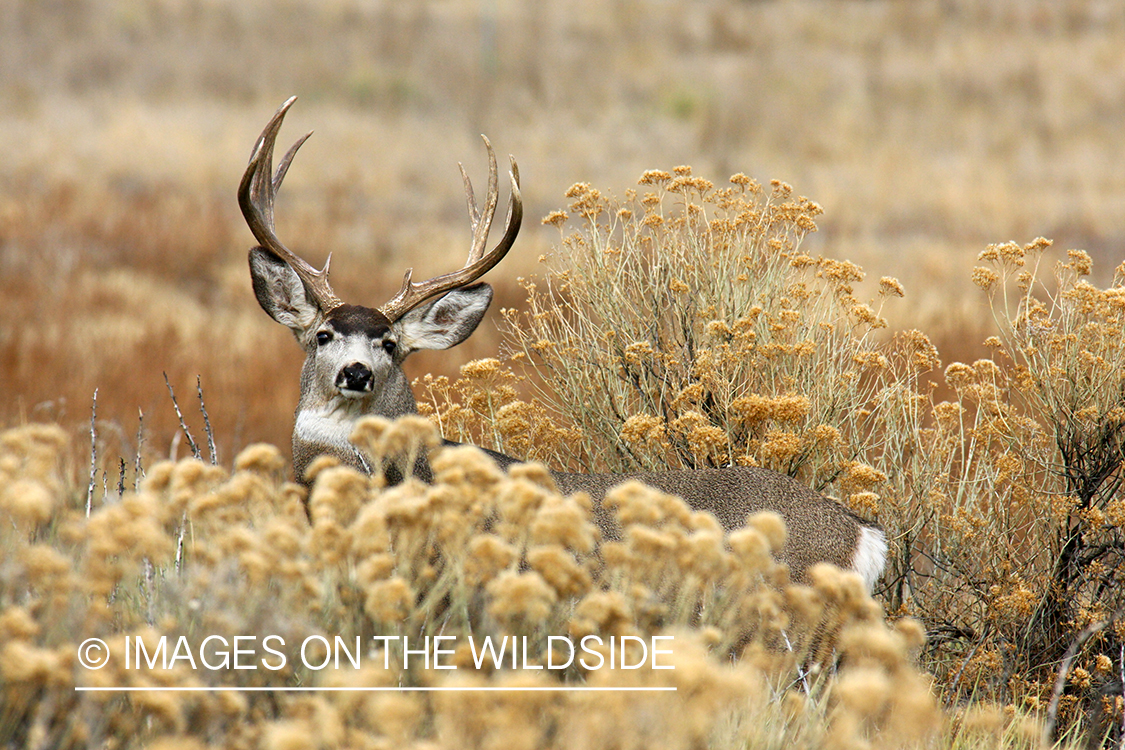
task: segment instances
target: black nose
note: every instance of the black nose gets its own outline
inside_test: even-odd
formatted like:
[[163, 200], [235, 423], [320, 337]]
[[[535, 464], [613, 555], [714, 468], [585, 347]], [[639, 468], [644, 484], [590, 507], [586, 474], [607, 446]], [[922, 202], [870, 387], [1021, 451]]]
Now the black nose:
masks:
[[339, 389], [364, 392], [371, 390], [373, 382], [373, 373], [366, 365], [357, 362], [345, 366], [337, 375], [335, 384]]

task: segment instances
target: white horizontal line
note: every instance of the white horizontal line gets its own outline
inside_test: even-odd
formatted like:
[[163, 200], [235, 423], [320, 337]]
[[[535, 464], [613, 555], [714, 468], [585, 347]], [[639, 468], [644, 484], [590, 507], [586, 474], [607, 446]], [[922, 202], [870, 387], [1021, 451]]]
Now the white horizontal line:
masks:
[[677, 687], [600, 687], [596, 686], [516, 687], [487, 686], [481, 687], [303, 687], [281, 686], [277, 687], [231, 686], [167, 686], [145, 687], [92, 687], [76, 686], [74, 691], [93, 692], [197, 692], [220, 691], [251, 692], [441, 692], [445, 691], [472, 692], [604, 692], [610, 691], [625, 692], [677, 692]]

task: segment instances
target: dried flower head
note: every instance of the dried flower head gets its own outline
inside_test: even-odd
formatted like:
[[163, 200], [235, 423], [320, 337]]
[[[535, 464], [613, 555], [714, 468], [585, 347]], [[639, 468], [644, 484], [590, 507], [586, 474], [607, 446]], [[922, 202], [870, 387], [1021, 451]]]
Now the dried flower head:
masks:
[[971, 278], [973, 283], [986, 291], [991, 291], [1000, 279], [999, 274], [990, 268], [984, 267], [977, 267], [972, 270]]
[[236, 471], [252, 471], [273, 477], [280, 475], [285, 466], [285, 460], [280, 451], [274, 445], [258, 443], [248, 446], [239, 453], [235, 460], [234, 464]]
[[33, 527], [47, 522], [51, 517], [55, 502], [52, 492], [40, 482], [32, 479], [20, 479], [0, 488], [0, 510], [8, 516], [11, 522], [23, 527]]
[[880, 294], [884, 296], [891, 296], [904, 297], [905, 292], [903, 286], [896, 278], [890, 277], [881, 277], [879, 282], [880, 286]]
[[542, 224], [554, 226], [557, 228], [561, 228], [569, 218], [567, 212], [559, 210], [554, 210], [542, 219]]
[[513, 546], [501, 538], [493, 534], [481, 534], [472, 538], [469, 544], [468, 553], [464, 568], [466, 579], [476, 585], [492, 580], [502, 571], [508, 568], [517, 558], [517, 551]]
[[536, 544], [557, 544], [581, 554], [589, 554], [593, 552], [598, 535], [597, 528], [590, 522], [590, 512], [588, 507], [583, 507], [575, 498], [549, 498], [538, 510], [532, 522], [530, 530], [530, 540]]
[[396, 623], [405, 621], [409, 615], [414, 603], [414, 595], [408, 582], [400, 577], [394, 577], [389, 579], [376, 581], [367, 587], [364, 605], [364, 610], [374, 621], [382, 623]]
[[502, 624], [517, 628], [522, 624], [539, 624], [546, 620], [557, 598], [555, 591], [538, 572], [516, 573], [508, 570], [487, 585], [486, 589], [492, 598], [487, 611]]
[[527, 558], [530, 565], [555, 591], [559, 598], [583, 595], [590, 588], [592, 581], [590, 574], [560, 545], [544, 545], [529, 549]]

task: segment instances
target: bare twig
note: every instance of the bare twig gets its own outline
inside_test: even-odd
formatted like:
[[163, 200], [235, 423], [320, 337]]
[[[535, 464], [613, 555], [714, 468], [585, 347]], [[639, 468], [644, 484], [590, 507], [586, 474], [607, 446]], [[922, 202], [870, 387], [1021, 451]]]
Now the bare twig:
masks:
[[155, 625], [154, 598], [153, 584], [154, 576], [154, 567], [149, 557], [143, 558], [143, 593], [146, 605], [146, 622], [150, 627]]
[[187, 426], [179, 406], [173, 389], [166, 373], [163, 373], [166, 385], [170, 394], [173, 405], [181, 426], [182, 431], [187, 440], [192, 453], [195, 458], [202, 460], [201, 453], [196, 443]]
[[1060, 699], [1065, 688], [1067, 678], [1072, 664], [1078, 653], [1087, 641], [1094, 635], [1106, 627], [1109, 621], [1101, 621], [1087, 626], [1069, 646], [1059, 667], [1043, 730], [1043, 742], [1046, 747], [1051, 745], [1056, 725]]
[[[146, 622], [151, 626], [155, 624], [153, 583], [154, 577], [154, 567], [150, 559], [146, 556], [143, 561], [143, 589], [146, 606]], [[138, 408], [138, 427], [135, 446], [133, 491], [138, 491], [139, 483], [144, 473], [142, 459], [142, 455], [144, 439], [143, 410]]]
[[87, 519], [91, 514], [93, 495], [95, 486], [97, 467], [96, 440], [96, 414], [98, 389], [96, 387], [93, 396], [90, 423], [91, 449], [90, 470], [89, 482], [85, 509]]
[[[796, 664], [796, 670], [801, 682], [806, 695], [811, 695], [811, 690], [808, 680], [808, 676], [802, 664], [798, 661]], [[786, 647], [788, 651], [793, 652], [795, 651], [785, 630], [781, 629], [781, 634], [785, 641]]]
[[956, 701], [956, 691], [963, 674], [971, 660], [984, 641], [983, 638], [974, 645], [969, 654], [963, 661], [954, 679], [948, 692], [950, 699]]
[[136, 440], [136, 451], [134, 459], [134, 477], [133, 488], [135, 492], [138, 489], [140, 480], [143, 474], [142, 458], [141, 456], [143, 445], [144, 436], [143, 425], [143, 411], [138, 408], [138, 428]]
[[205, 405], [201, 383], [201, 377], [197, 375], [197, 390], [200, 408], [204, 420], [205, 432], [207, 436], [210, 461], [211, 465], [217, 465], [218, 461], [218, 457], [214, 439], [213, 431]]
[[180, 571], [183, 560], [184, 546], [184, 539], [186, 531], [187, 511], [185, 510], [181, 518], [177, 531], [176, 548], [174, 562], [174, 569], [178, 574]]

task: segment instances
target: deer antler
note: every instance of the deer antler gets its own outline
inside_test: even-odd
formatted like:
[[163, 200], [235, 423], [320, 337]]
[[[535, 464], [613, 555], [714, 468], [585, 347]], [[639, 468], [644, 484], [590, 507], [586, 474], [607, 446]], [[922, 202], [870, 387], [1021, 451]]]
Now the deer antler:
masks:
[[308, 133], [296, 142], [283, 157], [275, 173], [271, 177], [273, 152], [276, 138], [286, 113], [296, 99], [295, 95], [283, 103], [266, 126], [255, 145], [249, 163], [240, 183], [238, 194], [240, 206], [247, 223], [254, 236], [263, 248], [288, 265], [299, 277], [311, 299], [324, 313], [342, 304], [329, 285], [328, 278], [330, 255], [323, 269], [318, 270], [285, 247], [276, 236], [274, 222], [274, 203], [277, 192], [296, 152], [312, 133]]
[[478, 211], [471, 182], [462, 165], [461, 171], [464, 182], [472, 235], [470, 251], [464, 267], [458, 271], [435, 277], [421, 283], [411, 282], [412, 268], [406, 271], [400, 291], [379, 310], [393, 322], [427, 300], [444, 292], [471, 284], [496, 265], [507, 254], [515, 240], [522, 222], [523, 208], [519, 188], [519, 172], [515, 159], [510, 156], [511, 191], [504, 235], [494, 249], [485, 254], [485, 247], [498, 201], [498, 178], [496, 157], [490, 142], [482, 135], [489, 156], [489, 183], [483, 211]]

